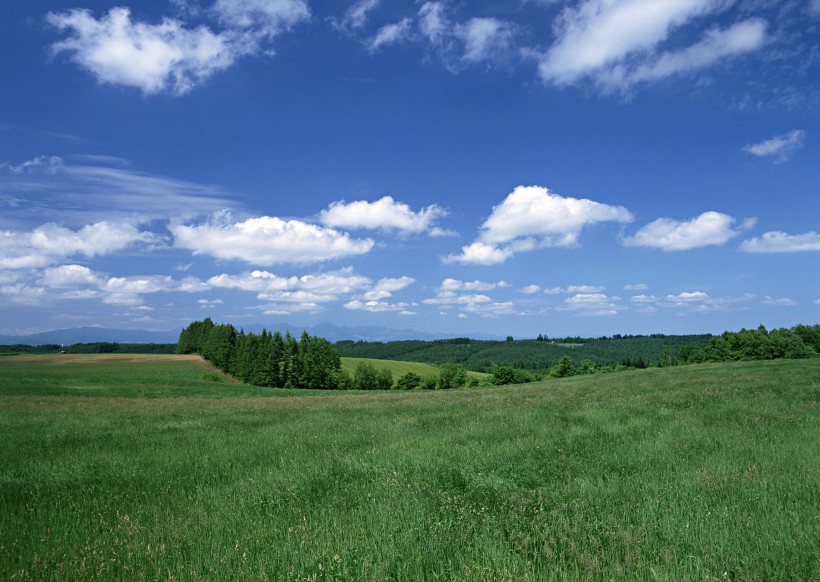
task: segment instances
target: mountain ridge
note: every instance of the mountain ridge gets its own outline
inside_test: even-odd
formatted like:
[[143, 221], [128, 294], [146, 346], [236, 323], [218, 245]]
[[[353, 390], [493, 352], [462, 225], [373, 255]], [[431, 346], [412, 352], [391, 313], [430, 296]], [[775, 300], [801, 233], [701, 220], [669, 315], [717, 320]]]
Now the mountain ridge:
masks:
[[[327, 322], [323, 322], [312, 326], [300, 326], [282, 322], [267, 325], [257, 324], [235, 328], [259, 334], [264, 328], [271, 332], [278, 331], [282, 333], [288, 332], [297, 337], [304, 331], [334, 343], [340, 341], [388, 341], [450, 339], [458, 337], [469, 337], [473, 339], [498, 340], [505, 338], [488, 334], [479, 333], [473, 334], [434, 332], [427, 332], [409, 329], [397, 329], [380, 326], [341, 326]], [[52, 330], [26, 335], [0, 335], [0, 345], [22, 344], [27, 345], [38, 345], [49, 344], [68, 345], [80, 343], [112, 342], [121, 343], [177, 343], [181, 329], [163, 330], [119, 329], [99, 327], [77, 327]]]

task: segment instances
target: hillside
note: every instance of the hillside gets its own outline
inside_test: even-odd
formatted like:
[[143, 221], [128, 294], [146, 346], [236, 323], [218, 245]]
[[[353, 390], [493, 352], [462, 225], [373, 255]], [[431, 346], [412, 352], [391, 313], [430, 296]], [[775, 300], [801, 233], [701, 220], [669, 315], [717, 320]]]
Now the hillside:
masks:
[[470, 370], [488, 372], [493, 365], [505, 365], [523, 369], [545, 369], [555, 365], [563, 356], [568, 355], [577, 364], [586, 358], [598, 366], [613, 366], [626, 361], [633, 362], [658, 363], [666, 348], [678, 353], [683, 346], [694, 345], [702, 348], [707, 345], [712, 335], [698, 335], [670, 336], [658, 334], [650, 336], [632, 336], [594, 339], [580, 338], [567, 338], [546, 341], [526, 340], [498, 341], [476, 340], [464, 338], [450, 340], [379, 342], [336, 342], [335, 347], [342, 357], [372, 358], [420, 362], [434, 364], [453, 362], [462, 364]]
[[692, 365], [551, 380], [522, 386], [426, 392], [329, 392], [262, 388], [213, 380], [203, 362], [194, 356], [140, 357], [104, 356], [12, 356], [0, 358], [0, 577], [4, 579], [441, 579], [808, 580], [817, 578], [817, 492], [820, 485], [820, 359]]

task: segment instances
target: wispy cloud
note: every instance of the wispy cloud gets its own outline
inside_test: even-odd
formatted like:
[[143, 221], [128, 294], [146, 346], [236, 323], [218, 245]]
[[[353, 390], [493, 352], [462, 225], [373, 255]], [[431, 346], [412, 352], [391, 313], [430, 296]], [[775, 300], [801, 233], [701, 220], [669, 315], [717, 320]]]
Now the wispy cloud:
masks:
[[105, 221], [150, 221], [206, 214], [237, 205], [230, 194], [222, 188], [139, 171], [129, 168], [126, 160], [104, 156], [84, 156], [76, 158], [86, 163], [71, 163], [72, 158], [44, 155], [27, 161], [0, 165], [0, 187], [5, 194], [17, 201], [13, 208], [5, 209], [0, 224], [14, 221], [25, 224], [47, 220], [74, 225]]
[[545, 83], [566, 86], [589, 79], [605, 89], [625, 90], [637, 82], [654, 80], [703, 69], [727, 58], [760, 49], [765, 43], [766, 22], [760, 19], [751, 19], [738, 23], [727, 29], [710, 29], [696, 44], [672, 50], [663, 47], [673, 32], [697, 19], [721, 11], [728, 4], [709, 0], [684, 0], [660, 3], [653, 0], [630, 0], [615, 2], [604, 0], [586, 0], [565, 8], [555, 23], [556, 40], [545, 52], [524, 51], [537, 60], [540, 77]]
[[752, 253], [788, 253], [812, 251], [820, 251], [820, 233], [813, 231], [798, 235], [791, 235], [784, 232], [776, 231], [765, 232], [761, 237], [754, 237], [743, 242], [739, 247], [741, 251]]
[[807, 135], [806, 131], [797, 129], [789, 132], [758, 143], [746, 145], [741, 149], [745, 152], [758, 157], [764, 157], [773, 158], [776, 163], [782, 163], [788, 160], [795, 153], [803, 147]]

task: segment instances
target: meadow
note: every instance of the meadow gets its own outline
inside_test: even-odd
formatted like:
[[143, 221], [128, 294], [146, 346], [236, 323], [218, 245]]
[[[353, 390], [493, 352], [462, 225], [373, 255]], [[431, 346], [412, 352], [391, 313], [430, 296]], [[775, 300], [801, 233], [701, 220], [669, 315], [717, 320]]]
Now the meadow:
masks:
[[820, 359], [695, 365], [556, 379], [527, 385], [426, 392], [322, 392], [260, 388], [227, 382], [194, 357], [10, 356], [0, 360], [0, 578], [19, 580], [100, 579], [150, 579], [417, 580], [421, 579], [812, 580], [820, 579]]
[[[390, 370], [393, 377], [394, 383], [402, 376], [407, 373], [414, 373], [422, 377], [434, 376], [438, 376], [439, 368], [435, 365], [418, 362], [367, 358], [342, 357], [341, 360], [342, 371], [352, 377], [359, 363], [368, 363], [378, 370], [385, 368]], [[489, 379], [491, 375], [486, 373], [471, 371], [466, 371], [468, 377], [483, 380]]]

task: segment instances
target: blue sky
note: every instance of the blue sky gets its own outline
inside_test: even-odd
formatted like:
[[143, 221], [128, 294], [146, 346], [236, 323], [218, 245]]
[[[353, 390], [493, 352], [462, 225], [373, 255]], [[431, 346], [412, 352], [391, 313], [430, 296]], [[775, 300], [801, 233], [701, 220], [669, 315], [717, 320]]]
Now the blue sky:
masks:
[[696, 333], [819, 322], [820, 309], [820, 0], [579, 0], [441, 1], [193, 0], [56, 2], [12, 0], [0, 5], [0, 333], [25, 333], [80, 326], [169, 330], [207, 316], [237, 325], [333, 323], [523, 337], [627, 333]]

